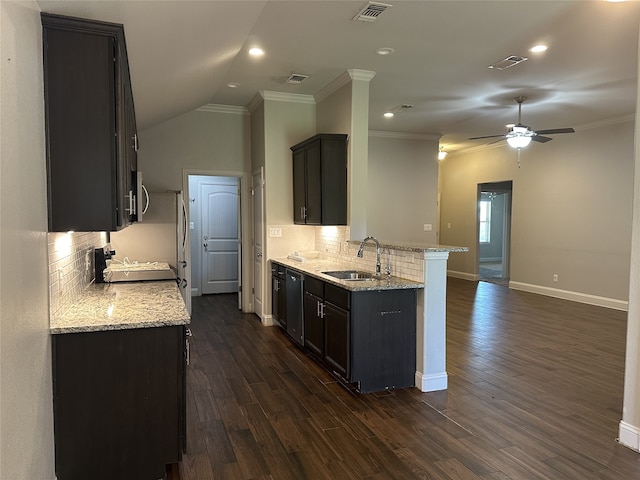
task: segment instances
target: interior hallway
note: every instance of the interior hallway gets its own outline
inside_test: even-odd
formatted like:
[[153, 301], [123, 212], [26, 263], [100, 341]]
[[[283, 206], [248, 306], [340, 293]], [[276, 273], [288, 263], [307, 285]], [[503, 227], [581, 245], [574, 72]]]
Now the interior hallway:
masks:
[[188, 452], [180, 467], [182, 480], [271, 478], [276, 479], [419, 479], [640, 479], [640, 455], [615, 443], [622, 405], [626, 313], [513, 290], [490, 283], [448, 279], [448, 354], [449, 390], [423, 394], [413, 387], [388, 394], [351, 395], [291, 342], [279, 328], [263, 328], [255, 315], [238, 313], [236, 295], [215, 295], [193, 298], [191, 357], [187, 380]]

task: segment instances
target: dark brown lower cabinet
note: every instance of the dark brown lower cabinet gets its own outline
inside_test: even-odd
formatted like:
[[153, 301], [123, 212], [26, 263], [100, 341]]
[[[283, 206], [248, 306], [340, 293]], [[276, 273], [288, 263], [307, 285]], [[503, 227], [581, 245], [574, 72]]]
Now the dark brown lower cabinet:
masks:
[[185, 326], [162, 327], [63, 334], [52, 335], [53, 359], [54, 421], [56, 473], [58, 480], [105, 480], [110, 479], [155, 480], [164, 478], [166, 465], [180, 461], [186, 446], [185, 415]]
[[399, 289], [393, 290], [359, 291], [351, 294], [350, 351], [351, 356], [350, 373], [351, 381], [357, 382], [362, 393], [415, 386], [416, 359], [416, 289]]
[[[416, 289], [374, 290], [360, 290], [350, 291], [305, 274], [304, 283], [303, 333], [305, 349], [329, 370], [361, 393], [381, 391], [414, 386], [415, 382], [416, 352]], [[294, 311], [287, 315], [295, 315]]]
[[324, 326], [325, 322], [324, 317], [324, 282], [312, 277], [306, 276], [304, 282], [304, 298], [303, 302], [304, 328], [304, 346], [309, 350], [320, 358], [324, 358]]

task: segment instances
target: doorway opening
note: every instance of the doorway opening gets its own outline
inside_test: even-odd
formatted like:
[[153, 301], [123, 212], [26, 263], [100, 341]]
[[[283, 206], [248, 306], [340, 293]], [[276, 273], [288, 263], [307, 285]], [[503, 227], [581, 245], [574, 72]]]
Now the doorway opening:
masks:
[[241, 275], [242, 270], [241, 239], [241, 219], [240, 176], [188, 175], [188, 197], [191, 262], [191, 275], [192, 295], [196, 296], [221, 293], [239, 293], [239, 305], [241, 305]]
[[503, 182], [485, 183], [478, 185], [478, 214], [477, 223], [478, 227], [477, 250], [477, 268], [479, 280], [493, 283], [505, 286], [509, 286], [510, 272], [510, 251], [512, 180]]

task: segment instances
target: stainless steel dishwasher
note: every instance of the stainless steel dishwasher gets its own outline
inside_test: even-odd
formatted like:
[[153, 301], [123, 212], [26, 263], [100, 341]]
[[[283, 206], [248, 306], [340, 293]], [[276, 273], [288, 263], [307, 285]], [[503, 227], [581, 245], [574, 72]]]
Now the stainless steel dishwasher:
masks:
[[301, 345], [304, 345], [303, 322], [303, 275], [292, 270], [286, 269], [286, 303], [287, 317], [286, 328], [287, 332], [295, 342]]

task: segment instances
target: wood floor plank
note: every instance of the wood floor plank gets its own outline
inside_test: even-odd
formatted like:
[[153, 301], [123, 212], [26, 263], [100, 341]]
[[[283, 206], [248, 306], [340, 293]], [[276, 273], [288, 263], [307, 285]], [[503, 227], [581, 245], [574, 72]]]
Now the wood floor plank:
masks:
[[488, 283], [449, 279], [447, 287], [447, 364], [450, 387], [445, 391], [424, 393], [412, 388], [377, 394], [356, 395], [342, 386], [278, 328], [263, 327], [255, 315], [238, 312], [236, 295], [213, 295], [193, 298], [191, 361], [187, 374], [187, 451], [179, 468], [181, 480], [235, 479], [426, 479], [435, 480], [640, 479], [640, 455], [617, 444], [615, 438], [621, 416], [626, 326], [626, 313], [527, 293]]

